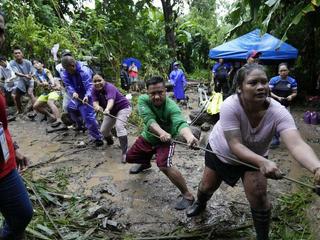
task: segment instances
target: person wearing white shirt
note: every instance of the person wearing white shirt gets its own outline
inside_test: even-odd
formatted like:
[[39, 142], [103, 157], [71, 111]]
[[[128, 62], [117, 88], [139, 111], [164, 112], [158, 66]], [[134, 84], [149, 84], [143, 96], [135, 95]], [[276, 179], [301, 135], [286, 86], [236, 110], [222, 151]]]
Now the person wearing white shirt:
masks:
[[16, 77], [16, 76], [10, 65], [7, 61], [6, 57], [2, 56], [0, 56], [0, 84], [1, 92], [2, 92], [4, 96], [9, 96], [7, 95], [12, 94], [13, 91], [16, 86], [16, 81], [15, 83]]

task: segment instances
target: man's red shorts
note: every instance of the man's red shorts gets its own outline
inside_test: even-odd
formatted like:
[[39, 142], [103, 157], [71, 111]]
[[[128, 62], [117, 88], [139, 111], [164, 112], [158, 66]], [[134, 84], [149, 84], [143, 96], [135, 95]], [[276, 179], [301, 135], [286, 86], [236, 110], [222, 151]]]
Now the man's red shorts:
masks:
[[158, 167], [171, 167], [172, 165], [172, 160], [174, 152], [175, 147], [175, 143], [160, 143], [159, 145], [153, 146], [142, 137], [140, 135], [138, 138], [132, 146], [127, 153], [126, 158], [126, 162], [130, 163], [149, 164], [151, 159], [154, 154], [156, 154], [156, 162]]

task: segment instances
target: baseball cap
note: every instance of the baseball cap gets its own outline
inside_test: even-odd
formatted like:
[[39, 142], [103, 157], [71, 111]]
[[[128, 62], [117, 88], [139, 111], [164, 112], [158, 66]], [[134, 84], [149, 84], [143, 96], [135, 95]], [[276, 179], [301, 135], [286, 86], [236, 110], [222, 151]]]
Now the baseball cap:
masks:
[[62, 49], [61, 57], [68, 56], [72, 56], [72, 54], [70, 50], [66, 49], [64, 49], [63, 51]]
[[247, 56], [246, 59], [253, 58], [259, 58], [261, 56], [261, 52], [259, 52], [255, 50], [251, 50], [247, 52]]
[[173, 63], [173, 67], [174, 66], [180, 65], [180, 63], [176, 61], [176, 62]]

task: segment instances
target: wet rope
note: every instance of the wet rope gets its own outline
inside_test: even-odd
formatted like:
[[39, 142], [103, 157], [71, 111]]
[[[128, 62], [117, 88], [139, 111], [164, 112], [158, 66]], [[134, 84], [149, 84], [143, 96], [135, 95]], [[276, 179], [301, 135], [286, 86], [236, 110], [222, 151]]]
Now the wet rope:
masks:
[[[258, 167], [231, 157], [226, 156], [222, 154], [217, 151], [210, 150], [206, 148], [199, 146], [194, 147], [198, 149], [211, 153], [239, 164], [242, 165], [246, 166], [255, 170], [260, 170]], [[311, 189], [319, 195], [320, 195], [320, 185], [314, 186], [298, 180], [282, 175], [282, 178], [294, 183], [298, 184], [302, 186], [307, 187]], [[125, 121], [109, 113], [105, 113], [102, 111], [98, 111], [102, 113], [104, 113], [103, 114], [116, 119], [135, 128], [138, 128], [138, 126], [134, 124], [127, 121]], [[174, 139], [172, 139], [171, 142], [189, 147], [190, 147], [188, 144]], [[94, 107], [88, 103], [79, 98], [77, 98], [81, 103], [86, 105], [93, 109], [94, 111]], [[159, 138], [159, 136], [149, 131], [147, 132], [157, 138]]]
[[191, 122], [189, 125], [191, 126], [196, 123], [196, 122], [201, 116], [204, 112], [207, 106], [208, 106], [209, 100], [209, 99], [205, 101], [205, 103], [199, 112], [196, 116]]
[[210, 98], [206, 100], [203, 105], [201, 109], [194, 119], [191, 121], [190, 125], [196, 124], [195, 123], [201, 116], [203, 114], [209, 103]]

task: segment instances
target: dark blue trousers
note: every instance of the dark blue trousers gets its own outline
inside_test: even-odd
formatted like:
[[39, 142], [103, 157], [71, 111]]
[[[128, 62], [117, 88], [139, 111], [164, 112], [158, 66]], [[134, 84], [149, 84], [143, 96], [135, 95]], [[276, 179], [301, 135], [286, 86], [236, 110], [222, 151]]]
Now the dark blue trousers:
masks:
[[[89, 132], [89, 134], [93, 140], [102, 140], [103, 137], [99, 129], [98, 123], [96, 119], [96, 115], [93, 109], [85, 104], [80, 104], [82, 105], [78, 105], [77, 110], [73, 110], [72, 108], [68, 107], [68, 114], [69, 112], [71, 118], [77, 125], [79, 128], [82, 124], [82, 120], [84, 120], [86, 126]], [[92, 105], [92, 102], [88, 104]]]
[[14, 170], [6, 176], [0, 180], [0, 211], [5, 219], [3, 227], [0, 232], [0, 239], [11, 240], [18, 240], [23, 239], [24, 231], [28, 224], [31, 220], [33, 213], [32, 207], [27, 191], [23, 182], [17, 170]]

